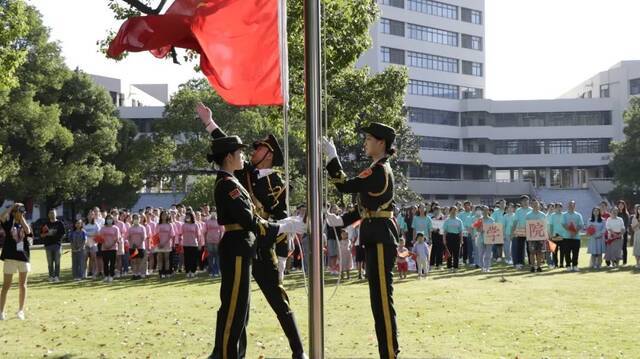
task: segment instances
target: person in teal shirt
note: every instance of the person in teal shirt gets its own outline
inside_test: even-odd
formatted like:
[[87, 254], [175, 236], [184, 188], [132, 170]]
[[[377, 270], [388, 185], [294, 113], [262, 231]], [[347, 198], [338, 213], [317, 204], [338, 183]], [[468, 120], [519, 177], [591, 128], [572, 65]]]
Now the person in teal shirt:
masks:
[[520, 202], [521, 206], [515, 211], [514, 218], [514, 239], [512, 243], [513, 247], [513, 261], [516, 269], [522, 269], [524, 265], [524, 259], [526, 240], [525, 230], [526, 222], [526, 215], [532, 210], [529, 206], [530, 199], [528, 195], [524, 195], [520, 197]]
[[463, 205], [464, 211], [460, 212], [458, 217], [463, 223], [464, 227], [463, 231], [462, 256], [464, 263], [468, 265], [473, 263], [473, 252], [474, 242], [471, 237], [472, 231], [472, 225], [475, 219], [475, 215], [472, 209], [472, 205], [471, 201], [465, 201]]
[[405, 218], [403, 214], [403, 210], [399, 210], [397, 215], [396, 217], [397, 223], [402, 235], [405, 236], [405, 234], [407, 230], [407, 224]]
[[503, 218], [504, 224], [504, 244], [505, 262], [509, 265], [513, 265], [512, 246], [513, 227], [515, 222], [515, 206], [513, 203], [509, 203]]
[[497, 222], [489, 216], [489, 207], [483, 205], [480, 209], [482, 212], [482, 218], [481, 216], [482, 226], [475, 229], [476, 235], [476, 241], [478, 250], [477, 255], [478, 260], [478, 264], [483, 272], [490, 272], [490, 269], [492, 261], [492, 252], [493, 244], [484, 244], [484, 230], [486, 225], [493, 224]]
[[431, 218], [427, 215], [425, 207], [421, 204], [418, 208], [418, 212], [413, 218], [412, 223], [412, 227], [414, 230], [414, 235], [411, 239], [411, 246], [415, 240], [418, 232], [422, 232], [425, 236], [428, 244], [432, 243], [431, 242], [431, 238], [432, 224]]
[[549, 227], [549, 234], [552, 239], [557, 238], [554, 242], [558, 245], [552, 256], [553, 264], [561, 268], [564, 267], [565, 251], [565, 242], [563, 239], [567, 237], [568, 235], [562, 224], [563, 218], [564, 217], [563, 204], [559, 202], [556, 202], [554, 208], [554, 212], [550, 215], [548, 219]]
[[459, 259], [460, 249], [464, 227], [462, 220], [457, 217], [458, 212], [456, 207], [451, 207], [449, 211], [449, 218], [447, 218], [443, 224], [443, 232], [445, 240], [445, 246], [450, 255], [447, 258], [447, 268], [452, 272], [457, 271], [459, 264]]
[[[491, 216], [495, 223], [502, 224], [504, 230], [505, 224], [504, 219], [506, 207], [506, 200], [501, 200], [496, 202], [494, 210]], [[493, 257], [497, 262], [501, 262], [503, 258], [503, 254], [504, 244], [495, 244], [492, 249]]]
[[584, 224], [582, 215], [574, 210], [576, 205], [575, 201], [569, 201], [567, 212], [563, 214], [562, 225], [567, 233], [567, 237], [564, 238], [565, 243], [565, 260], [567, 264], [567, 271], [579, 271], [578, 266], [578, 259], [580, 247], [580, 241], [579, 232], [584, 228]]
[[[542, 272], [543, 252], [544, 247], [546, 239], [541, 241], [528, 241], [528, 247], [530, 255], [530, 272]], [[525, 217], [525, 221], [535, 220], [539, 220], [543, 221], [543, 225], [545, 230], [546, 230], [548, 226], [546, 222], [546, 214], [540, 211], [540, 203], [536, 198], [532, 202], [532, 209]]]

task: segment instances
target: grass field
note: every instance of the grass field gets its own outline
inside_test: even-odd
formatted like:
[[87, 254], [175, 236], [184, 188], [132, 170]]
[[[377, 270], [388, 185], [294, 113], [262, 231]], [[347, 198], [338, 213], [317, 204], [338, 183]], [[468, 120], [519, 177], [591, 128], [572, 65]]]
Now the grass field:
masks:
[[[395, 299], [400, 331], [401, 358], [640, 358], [640, 274], [629, 266], [618, 270], [582, 271], [574, 274], [556, 270], [535, 274], [495, 266], [491, 273], [482, 273], [478, 270], [463, 270], [454, 275], [443, 272], [432, 273], [427, 280], [416, 281], [415, 274], [395, 284]], [[211, 352], [218, 299], [219, 281], [203, 277], [188, 282], [181, 277], [161, 281], [154, 277], [145, 281], [118, 280], [108, 285], [98, 281], [73, 282], [69, 280], [70, 254], [63, 255], [63, 282], [51, 285], [46, 279], [46, 260], [42, 250], [34, 250], [25, 322], [15, 319], [18, 292], [15, 286], [9, 294], [7, 310], [10, 319], [0, 323], [0, 358], [50, 357], [54, 358], [204, 358]], [[354, 280], [343, 282], [334, 298], [328, 301], [334, 289], [335, 278], [331, 278], [325, 290], [325, 345], [327, 358], [376, 358], [377, 350], [366, 282]], [[285, 358], [291, 357], [285, 337], [257, 287], [253, 283], [248, 357]], [[303, 278], [298, 274], [292, 274], [285, 281], [307, 346], [307, 303]], [[583, 250], [582, 265], [588, 259]]]

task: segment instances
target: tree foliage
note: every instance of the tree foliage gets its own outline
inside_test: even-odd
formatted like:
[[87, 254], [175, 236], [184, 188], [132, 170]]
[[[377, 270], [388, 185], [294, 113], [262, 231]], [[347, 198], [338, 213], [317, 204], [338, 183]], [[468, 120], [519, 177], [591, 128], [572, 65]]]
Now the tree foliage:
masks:
[[612, 143], [611, 147], [613, 154], [613, 159], [610, 164], [611, 169], [613, 170], [616, 187], [611, 195], [615, 198], [638, 199], [640, 196], [640, 97], [632, 97], [628, 107], [624, 114], [625, 127], [623, 131], [625, 136], [625, 140]]
[[23, 16], [26, 30], [13, 39], [24, 52], [24, 61], [13, 71], [17, 83], [6, 94], [7, 101], [0, 104], [0, 192], [4, 196], [21, 200], [31, 199], [43, 203], [48, 207], [70, 202], [77, 207], [105, 204], [133, 205], [144, 180], [164, 171], [171, 164], [174, 147], [173, 141], [165, 137], [149, 138], [139, 137], [134, 123], [120, 121], [111, 98], [105, 89], [95, 84], [89, 76], [78, 70], [72, 71], [65, 66], [58, 44], [49, 40], [49, 30], [44, 26], [37, 10], [21, 1], [0, 1], [0, 4], [13, 3], [15, 11], [9, 16]]

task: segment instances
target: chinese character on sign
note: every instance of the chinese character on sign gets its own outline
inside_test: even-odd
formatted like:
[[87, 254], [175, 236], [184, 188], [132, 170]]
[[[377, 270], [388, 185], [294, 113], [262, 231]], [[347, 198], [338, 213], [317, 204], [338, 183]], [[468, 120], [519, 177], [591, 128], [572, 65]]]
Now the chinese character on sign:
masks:
[[547, 239], [547, 234], [546, 225], [544, 220], [528, 220], [526, 224], [526, 236], [528, 241], [541, 241]]

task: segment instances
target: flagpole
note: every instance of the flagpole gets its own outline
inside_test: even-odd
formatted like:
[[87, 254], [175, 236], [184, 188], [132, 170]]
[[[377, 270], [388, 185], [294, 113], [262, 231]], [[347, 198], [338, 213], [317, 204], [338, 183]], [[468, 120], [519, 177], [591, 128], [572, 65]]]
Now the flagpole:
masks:
[[322, 134], [320, 125], [321, 113], [321, 71], [320, 60], [321, 56], [320, 41], [320, 0], [305, 0], [304, 7], [305, 79], [306, 126], [307, 154], [307, 178], [308, 182], [307, 191], [308, 215], [310, 230], [310, 272], [309, 319], [309, 353], [312, 359], [324, 359], [323, 280], [322, 246], [321, 197], [322, 190], [320, 180], [322, 172], [318, 141]]

